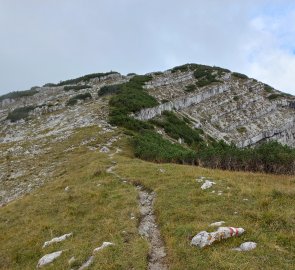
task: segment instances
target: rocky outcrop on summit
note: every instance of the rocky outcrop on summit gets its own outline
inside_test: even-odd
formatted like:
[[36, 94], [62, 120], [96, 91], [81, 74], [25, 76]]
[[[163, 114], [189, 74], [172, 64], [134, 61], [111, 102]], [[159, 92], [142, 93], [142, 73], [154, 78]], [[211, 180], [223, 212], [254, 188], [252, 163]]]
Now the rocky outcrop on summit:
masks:
[[148, 120], [160, 115], [165, 111], [176, 111], [180, 114], [189, 118], [195, 123], [196, 127], [202, 128], [206, 133], [216, 139], [221, 139], [229, 143], [233, 143], [240, 147], [250, 146], [264, 141], [275, 140], [292, 147], [295, 147], [295, 123], [294, 98], [253, 79], [235, 77], [233, 73], [228, 72], [222, 75], [218, 82], [214, 82], [203, 87], [195, 87], [194, 91], [187, 92], [187, 85], [194, 85], [197, 81], [194, 77], [192, 71], [183, 72], [179, 71], [175, 72], [168, 71], [157, 76], [145, 86], [148, 92], [158, 100], [161, 104], [153, 108], [144, 109], [137, 113], [135, 117], [142, 120]]

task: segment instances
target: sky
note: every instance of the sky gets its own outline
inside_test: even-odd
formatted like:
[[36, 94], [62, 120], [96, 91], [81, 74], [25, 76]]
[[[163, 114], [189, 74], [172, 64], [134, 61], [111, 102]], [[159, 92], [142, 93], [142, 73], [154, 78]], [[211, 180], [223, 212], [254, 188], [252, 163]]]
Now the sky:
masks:
[[219, 66], [243, 73], [266, 83], [282, 91], [295, 95], [295, 0], [289, 0], [122, 0], [0, 0], [0, 95], [12, 91], [29, 89], [33, 86], [40, 86], [49, 82], [53, 83], [91, 73], [115, 71], [125, 74], [132, 72], [142, 74], [154, 71], [163, 71], [178, 65], [194, 63]]

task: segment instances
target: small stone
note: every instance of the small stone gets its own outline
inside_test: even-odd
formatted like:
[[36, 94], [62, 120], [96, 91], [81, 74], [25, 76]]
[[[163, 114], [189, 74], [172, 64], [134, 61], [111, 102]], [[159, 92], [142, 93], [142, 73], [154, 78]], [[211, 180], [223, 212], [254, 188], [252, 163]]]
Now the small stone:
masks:
[[220, 222], [215, 222], [210, 224], [209, 226], [212, 227], [218, 227], [222, 226], [225, 222], [226, 221], [218, 221]]
[[100, 149], [101, 154], [102, 153], [106, 153], [110, 152], [110, 149], [108, 147], [104, 146]]
[[76, 260], [74, 256], [72, 257], [68, 260], [68, 264], [71, 266]]
[[67, 192], [71, 189], [70, 188], [68, 185], [64, 190]]
[[233, 250], [240, 251], [247, 251], [255, 249], [257, 247], [257, 243], [253, 242], [244, 242], [246, 243], [242, 243], [238, 248], [234, 248]]
[[209, 180], [205, 180], [205, 182], [201, 187], [202, 190], [208, 189], [212, 187], [214, 183], [215, 184], [217, 183], [214, 182]]
[[103, 244], [99, 247], [95, 248], [93, 251], [93, 253], [97, 252], [109, 246], [114, 245], [113, 243], [109, 242], [103, 242]]

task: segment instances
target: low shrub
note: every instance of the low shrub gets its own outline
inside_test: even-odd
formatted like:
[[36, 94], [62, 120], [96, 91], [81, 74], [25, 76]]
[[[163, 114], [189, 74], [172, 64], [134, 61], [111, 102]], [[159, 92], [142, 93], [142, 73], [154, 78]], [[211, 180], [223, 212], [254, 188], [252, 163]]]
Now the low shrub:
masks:
[[26, 119], [29, 115], [29, 112], [35, 109], [37, 107], [33, 106], [28, 106], [19, 108], [14, 109], [11, 113], [10, 111], [7, 117], [7, 120], [10, 120], [11, 122], [15, 122], [22, 119]]
[[83, 94], [79, 94], [69, 99], [67, 103], [65, 104], [68, 106], [72, 106], [76, 104], [77, 104], [78, 100], [82, 100], [91, 99], [92, 97], [90, 93], [87, 93]]
[[10, 98], [11, 99], [16, 99], [18, 98], [32, 96], [39, 92], [35, 89], [37, 88], [33, 88], [33, 89], [21, 91], [17, 91], [11, 92], [7, 94], [0, 96], [0, 101], [2, 101], [2, 100]]
[[233, 76], [240, 79], [248, 79], [248, 75], [247, 77], [245, 74], [242, 74], [237, 72], [233, 72], [232, 75]]
[[190, 127], [184, 120], [177, 117], [174, 113], [165, 111], [162, 115], [163, 115], [162, 120], [152, 120], [151, 122], [156, 125], [163, 128], [168, 135], [172, 138], [176, 139], [177, 140], [180, 138], [184, 140], [184, 142], [191, 146], [194, 146], [194, 148], [198, 147], [203, 141], [198, 130], [195, 130]]
[[196, 90], [196, 85], [192, 84], [190, 85], [188, 85], [186, 86], [184, 91], [187, 92], [192, 92]]
[[74, 91], [80, 91], [78, 90], [93, 88], [89, 85], [74, 85], [70, 86], [64, 86], [64, 91], [67, 91], [65, 92], [73, 90]]
[[113, 85], [107, 85], [100, 88], [98, 92], [98, 96], [112, 95], [113, 94], [119, 92], [121, 88], [121, 84], [117, 84]]
[[177, 144], [173, 144], [167, 140], [166, 140], [160, 135], [153, 131], [145, 131], [141, 132], [134, 137], [133, 143], [135, 156], [147, 160], [157, 162], [170, 162], [186, 164], [195, 164], [195, 159], [196, 154], [194, 151], [185, 148]]
[[56, 86], [60, 86], [72, 84], [77, 84], [83, 81], [86, 82], [92, 79], [96, 78], [100, 79], [102, 77], [113, 74], [118, 74], [118, 72], [110, 71], [111, 72], [103, 73], [96, 73], [90, 74], [80, 77], [77, 78], [64, 81], [62, 81], [59, 83], [54, 85]]

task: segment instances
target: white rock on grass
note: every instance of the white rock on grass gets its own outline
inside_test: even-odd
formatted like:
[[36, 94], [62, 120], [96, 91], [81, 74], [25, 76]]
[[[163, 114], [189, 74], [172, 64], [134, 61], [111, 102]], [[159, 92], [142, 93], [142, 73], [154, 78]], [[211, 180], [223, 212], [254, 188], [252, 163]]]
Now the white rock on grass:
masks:
[[234, 248], [233, 250], [240, 251], [249, 251], [255, 249], [257, 247], [257, 243], [253, 242], [244, 242], [246, 243], [242, 243], [238, 248]]
[[93, 251], [93, 253], [95, 253], [109, 246], [114, 245], [113, 243], [109, 242], [103, 242], [103, 244], [99, 247], [95, 248]]
[[54, 252], [49, 254], [44, 255], [39, 261], [37, 265], [37, 268], [43, 267], [43, 266], [53, 262], [53, 261], [61, 255], [63, 251], [56, 251], [58, 252]]
[[211, 188], [213, 185], [213, 184], [217, 184], [215, 182], [208, 180], [204, 180], [206, 181], [202, 184], [201, 189], [203, 190]]
[[243, 228], [227, 227], [220, 227], [214, 232], [208, 233], [207, 231], [203, 231], [194, 236], [192, 240], [191, 239], [191, 244], [201, 248], [208, 246], [215, 242], [220, 241], [227, 238], [239, 236], [244, 233], [245, 230]]
[[87, 268], [92, 264], [94, 260], [94, 256], [90, 256], [86, 262], [84, 263], [83, 264], [80, 268], [77, 269], [79, 270], [83, 270]]
[[65, 240], [69, 237], [72, 236], [73, 233], [71, 232], [72, 233], [65, 234], [59, 237], [56, 237], [50, 240], [51, 241], [46, 241], [43, 246], [43, 248], [44, 248], [54, 243], [56, 243], [61, 242]]
[[[83, 263], [83, 265], [79, 268], [77, 269], [79, 270], [83, 270], [87, 268], [93, 263], [94, 259], [94, 255], [92, 255], [92, 257], [91, 255], [85, 263]], [[113, 243], [109, 242], [103, 242], [103, 244], [99, 247], [98, 247], [93, 250], [93, 254], [107, 247], [108, 246], [114, 245]]]
[[220, 221], [212, 223], [208, 226], [213, 227], [218, 227], [222, 226], [225, 222], [226, 221]]

